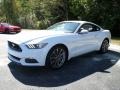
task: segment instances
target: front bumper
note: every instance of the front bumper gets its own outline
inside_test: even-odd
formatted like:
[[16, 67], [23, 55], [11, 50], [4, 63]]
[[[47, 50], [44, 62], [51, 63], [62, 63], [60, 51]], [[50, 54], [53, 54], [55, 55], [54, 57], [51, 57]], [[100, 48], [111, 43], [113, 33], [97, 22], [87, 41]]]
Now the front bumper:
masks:
[[8, 58], [13, 62], [20, 64], [24, 66], [45, 66], [45, 62], [47, 54], [47, 51], [43, 49], [28, 49], [27, 47], [23, 46], [21, 46], [22, 50], [22, 52], [20, 52], [13, 50], [12, 49], [8, 47]]
[[20, 30], [13, 30], [15, 29], [9, 31], [12, 33], [13, 32], [17, 32], [15, 33], [22, 31]]

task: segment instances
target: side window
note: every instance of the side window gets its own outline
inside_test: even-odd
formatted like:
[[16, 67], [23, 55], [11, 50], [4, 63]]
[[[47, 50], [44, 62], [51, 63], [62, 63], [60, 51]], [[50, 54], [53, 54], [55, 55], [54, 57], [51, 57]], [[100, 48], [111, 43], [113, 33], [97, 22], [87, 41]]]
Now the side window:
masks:
[[78, 32], [82, 31], [80, 30], [83, 29], [88, 30], [90, 32], [100, 31], [100, 28], [97, 26], [93, 24], [85, 23], [87, 24], [82, 25], [79, 30]]
[[94, 25], [93, 26], [93, 30], [91, 31], [100, 31], [100, 28], [98, 26]]
[[93, 30], [93, 26], [90, 24], [83, 24], [85, 25], [81, 26], [81, 29], [84, 29], [89, 31]]
[[0, 27], [2, 27], [2, 24], [0, 24]]

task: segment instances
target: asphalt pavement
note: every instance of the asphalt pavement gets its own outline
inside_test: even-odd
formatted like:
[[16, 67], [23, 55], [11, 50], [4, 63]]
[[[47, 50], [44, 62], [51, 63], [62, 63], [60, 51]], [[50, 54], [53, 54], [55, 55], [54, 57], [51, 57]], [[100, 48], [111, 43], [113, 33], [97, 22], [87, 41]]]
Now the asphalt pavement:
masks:
[[[105, 54], [100, 54], [96, 52], [94, 52], [80, 56], [76, 57], [72, 59], [64, 65], [61, 69], [57, 70], [52, 70], [48, 68], [44, 67], [23, 67], [15, 64], [10, 61], [7, 57], [7, 40], [13, 36], [15, 34], [0, 34], [0, 90], [120, 90], [120, 46], [110, 44], [109, 52]], [[30, 32], [26, 30], [23, 30], [22, 32], [25, 37], [24, 32]]]

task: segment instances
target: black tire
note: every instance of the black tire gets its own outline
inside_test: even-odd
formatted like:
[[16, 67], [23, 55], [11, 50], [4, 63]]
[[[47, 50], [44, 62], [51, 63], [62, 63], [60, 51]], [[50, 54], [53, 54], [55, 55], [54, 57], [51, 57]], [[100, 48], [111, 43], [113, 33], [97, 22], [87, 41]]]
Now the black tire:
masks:
[[109, 42], [106, 38], [105, 40], [103, 40], [101, 47], [99, 52], [103, 54], [108, 52]]
[[67, 53], [66, 49], [62, 46], [56, 46], [52, 48], [48, 53], [46, 59], [46, 66], [51, 67], [53, 69], [58, 69], [62, 67], [67, 59]]
[[22, 31], [19, 31], [15, 33], [20, 33]]
[[9, 34], [10, 33], [9, 29], [6, 28], [5, 31], [6, 34]]

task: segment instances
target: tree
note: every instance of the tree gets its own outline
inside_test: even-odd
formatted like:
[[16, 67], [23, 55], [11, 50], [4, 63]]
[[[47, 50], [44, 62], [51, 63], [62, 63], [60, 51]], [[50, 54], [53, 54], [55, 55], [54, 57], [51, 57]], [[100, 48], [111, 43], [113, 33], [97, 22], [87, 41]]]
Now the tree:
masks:
[[2, 2], [3, 12], [6, 19], [6, 22], [9, 22], [13, 24], [17, 24], [18, 23], [17, 18], [17, 13], [15, 12], [16, 10], [15, 0], [3, 0]]
[[104, 28], [110, 29], [113, 35], [120, 35], [120, 11], [120, 0], [1, 0], [0, 5], [0, 21], [7, 22], [14, 24], [18, 24], [22, 26], [24, 28], [29, 28], [42, 29], [47, 27], [50, 25], [60, 21], [69, 20], [81, 20], [90, 21], [98, 24]]

